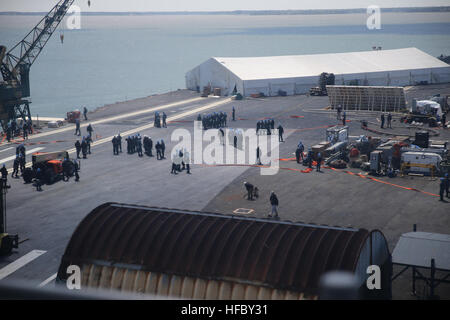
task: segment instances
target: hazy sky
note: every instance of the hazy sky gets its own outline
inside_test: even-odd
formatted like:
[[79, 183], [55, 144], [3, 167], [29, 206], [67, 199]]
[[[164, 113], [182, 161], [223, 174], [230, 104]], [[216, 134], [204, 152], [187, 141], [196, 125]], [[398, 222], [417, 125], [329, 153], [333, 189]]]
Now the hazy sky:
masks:
[[[244, 10], [274, 10], [297, 9], [326, 9], [349, 8], [364, 8], [370, 5], [377, 5], [381, 7], [402, 7], [425, 6], [446, 6], [450, 5], [450, 0], [322, 0], [318, 1], [294, 0], [279, 0], [275, 1], [261, 0], [228, 0], [224, 1], [200, 0], [162, 0], [157, 1], [153, 0], [92, 0], [90, 9], [87, 4], [88, 0], [75, 0], [75, 4], [81, 7], [82, 11], [221, 11]], [[0, 0], [0, 11], [47, 11], [57, 3], [57, 0]]]

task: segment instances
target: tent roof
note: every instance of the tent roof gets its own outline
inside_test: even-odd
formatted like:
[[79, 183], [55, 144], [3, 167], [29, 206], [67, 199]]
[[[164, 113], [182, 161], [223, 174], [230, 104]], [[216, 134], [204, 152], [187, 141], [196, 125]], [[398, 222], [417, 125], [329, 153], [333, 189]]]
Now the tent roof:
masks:
[[214, 57], [214, 59], [239, 77], [243, 80], [272, 79], [317, 76], [324, 72], [333, 73], [337, 75], [342, 74], [367, 73], [376, 72], [419, 69], [450, 67], [449, 65], [438, 59], [416, 48], [412, 47], [402, 49], [339, 53], [286, 56], [250, 57]]

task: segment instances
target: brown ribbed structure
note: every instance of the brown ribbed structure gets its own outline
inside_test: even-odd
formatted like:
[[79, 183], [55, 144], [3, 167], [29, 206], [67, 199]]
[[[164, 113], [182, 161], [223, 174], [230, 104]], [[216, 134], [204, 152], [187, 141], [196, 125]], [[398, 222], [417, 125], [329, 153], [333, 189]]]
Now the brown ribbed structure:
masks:
[[[90, 266], [146, 272], [212, 281], [226, 281], [249, 284], [279, 290], [316, 295], [320, 276], [328, 270], [347, 270], [355, 272], [361, 252], [370, 239], [372, 233], [364, 229], [341, 228], [219, 214], [146, 207], [111, 203], [106, 203], [96, 208], [79, 224], [66, 249], [58, 273], [58, 280], [62, 281], [67, 278], [66, 271], [68, 265]], [[114, 281], [114, 271], [108, 270], [112, 275], [102, 280], [102, 270], [89, 270], [90, 278], [97, 276], [97, 280], [89, 280], [89, 286], [95, 286], [110, 279]], [[125, 286], [119, 284], [118, 288]], [[370, 251], [372, 261], [372, 249]], [[87, 284], [88, 280], [82, 281]]]

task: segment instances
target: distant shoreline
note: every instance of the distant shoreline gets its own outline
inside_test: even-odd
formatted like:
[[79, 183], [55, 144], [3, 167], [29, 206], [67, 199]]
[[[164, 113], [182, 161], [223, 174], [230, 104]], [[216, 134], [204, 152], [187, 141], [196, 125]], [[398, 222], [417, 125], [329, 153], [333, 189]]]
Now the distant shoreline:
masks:
[[[247, 10], [225, 11], [173, 11], [137, 12], [82, 12], [82, 15], [91, 16], [119, 16], [142, 15], [309, 15], [332, 14], [342, 14], [367, 13], [367, 8], [356, 8], [354, 9], [322, 9], [300, 10]], [[381, 8], [381, 12], [406, 13], [418, 13], [441, 12], [450, 12], [450, 6], [441, 6], [437, 7], [409, 7], [387, 8]], [[44, 15], [48, 12], [25, 12], [5, 11], [0, 13], [0, 15], [25, 15], [23, 16]]]

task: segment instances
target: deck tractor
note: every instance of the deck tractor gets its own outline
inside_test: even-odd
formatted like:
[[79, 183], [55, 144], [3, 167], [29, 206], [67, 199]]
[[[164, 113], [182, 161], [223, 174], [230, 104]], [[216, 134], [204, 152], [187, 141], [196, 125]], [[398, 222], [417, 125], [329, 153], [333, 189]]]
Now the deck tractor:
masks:
[[30, 183], [38, 177], [38, 170], [39, 168], [42, 176], [42, 183], [48, 184], [52, 184], [67, 177], [68, 178], [74, 176], [76, 171], [80, 171], [80, 162], [74, 159], [70, 159], [67, 151], [58, 151], [54, 152], [37, 152], [32, 154], [32, 168], [26, 168], [23, 177], [25, 183]]

